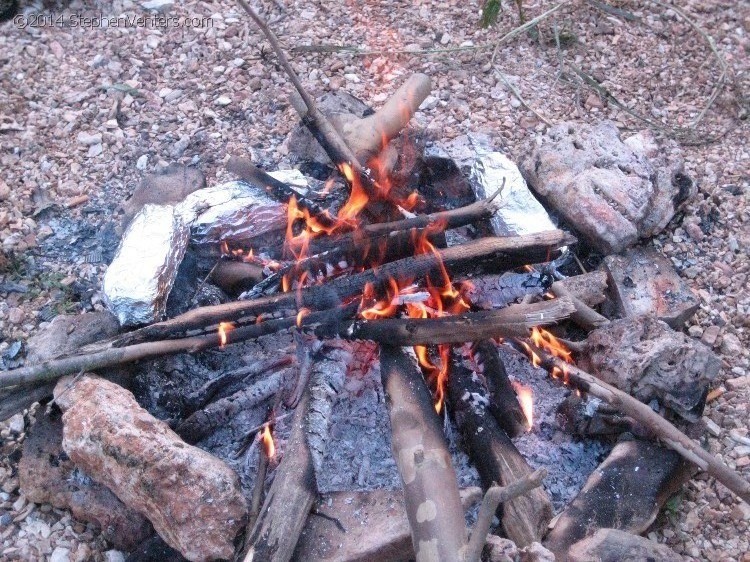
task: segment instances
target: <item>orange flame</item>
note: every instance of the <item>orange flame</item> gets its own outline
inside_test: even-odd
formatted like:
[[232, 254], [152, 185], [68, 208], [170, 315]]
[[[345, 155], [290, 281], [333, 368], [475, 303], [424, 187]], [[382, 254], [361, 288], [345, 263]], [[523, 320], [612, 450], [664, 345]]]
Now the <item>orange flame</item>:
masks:
[[311, 310], [308, 308], [304, 307], [299, 310], [299, 311], [296, 317], [296, 323], [297, 327], [301, 327], [302, 326], [302, 322], [305, 317], [310, 314]]
[[[542, 328], [534, 327], [530, 337], [535, 346], [547, 352], [551, 355], [562, 360], [565, 364], [573, 364], [572, 352], [558, 339], [548, 331]], [[556, 380], [562, 379], [564, 384], [569, 384], [569, 373], [566, 365], [561, 365], [563, 367], [553, 366], [550, 371], [552, 378]], [[542, 358], [535, 352], [531, 346], [524, 342], [521, 343], [535, 367], [540, 367], [542, 364]]]
[[516, 392], [517, 398], [526, 419], [529, 431], [533, 426], [533, 396], [532, 389], [516, 381], [512, 381], [513, 387]]
[[263, 431], [262, 436], [262, 440], [264, 453], [266, 457], [270, 459], [274, 457], [276, 452], [275, 443], [272, 434], [270, 430], [270, 426], [266, 424]]
[[225, 322], [221, 322], [218, 327], [218, 331], [220, 346], [221, 350], [225, 347], [228, 341], [228, 334], [234, 327], [233, 323]]

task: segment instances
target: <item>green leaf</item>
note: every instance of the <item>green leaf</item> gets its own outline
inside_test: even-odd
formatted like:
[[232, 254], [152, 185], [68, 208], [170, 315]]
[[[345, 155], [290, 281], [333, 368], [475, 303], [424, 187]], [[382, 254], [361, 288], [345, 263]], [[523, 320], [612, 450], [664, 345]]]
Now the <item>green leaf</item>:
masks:
[[500, 0], [487, 0], [484, 6], [480, 23], [483, 28], [486, 28], [496, 23], [499, 14], [501, 10], [501, 4]]

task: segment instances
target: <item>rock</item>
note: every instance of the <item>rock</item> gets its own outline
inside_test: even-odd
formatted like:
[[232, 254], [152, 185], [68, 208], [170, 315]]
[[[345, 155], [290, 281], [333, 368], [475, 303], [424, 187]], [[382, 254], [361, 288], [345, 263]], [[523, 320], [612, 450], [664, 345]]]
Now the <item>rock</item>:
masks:
[[596, 125], [568, 122], [557, 125], [549, 129], [540, 145], [519, 165], [531, 187], [551, 204], [586, 241], [604, 254], [617, 253], [635, 244], [638, 239], [653, 236], [664, 228], [677, 210], [696, 192], [694, 181], [684, 173], [681, 155], [673, 142], [654, 153], [643, 148], [653, 142], [651, 133], [641, 133], [632, 141], [623, 143], [613, 122], [603, 121]]
[[24, 417], [22, 413], [17, 413], [11, 417], [8, 421], [8, 428], [10, 432], [17, 435], [21, 433], [25, 429], [25, 424]]
[[607, 458], [591, 475], [578, 495], [556, 519], [553, 527], [545, 539], [545, 545], [563, 561], [570, 547], [601, 529], [616, 529], [630, 533], [643, 533], [652, 525], [662, 506], [693, 474], [694, 469], [675, 452], [648, 441], [619, 441]]
[[148, 155], [144, 154], [145, 155], [140, 156], [137, 161], [136, 164], [136, 168], [141, 171], [143, 171], [147, 168], [148, 162]]
[[710, 349], [680, 332], [675, 332], [655, 317], [647, 315], [616, 320], [591, 332], [587, 340], [587, 351], [581, 358], [581, 365], [599, 378], [647, 404], [655, 399], [689, 421], [696, 422], [702, 415], [709, 386], [716, 377], [721, 367], [721, 361]]
[[729, 379], [725, 383], [728, 389], [734, 391], [744, 388], [750, 387], [750, 375], [746, 375], [740, 377]]
[[159, 421], [138, 405], [131, 393], [115, 384], [93, 375], [86, 375], [71, 385], [72, 377], [63, 378], [55, 388], [56, 399], [64, 414], [63, 448], [73, 461], [94, 479], [107, 486], [128, 506], [147, 516], [161, 537], [191, 561], [199, 561], [232, 558], [234, 551], [234, 539], [244, 523], [247, 509], [237, 475], [226, 464], [204, 451], [186, 444], [163, 422]]
[[215, 103], [220, 106], [225, 106], [229, 105], [232, 101], [231, 98], [225, 95], [222, 95], [215, 100]]
[[21, 490], [30, 501], [41, 504], [48, 504], [61, 509], [69, 509], [77, 520], [93, 523], [101, 530], [103, 538], [118, 548], [130, 550], [136, 547], [153, 532], [147, 518], [127, 507], [105, 486], [96, 482], [74, 465], [62, 448], [63, 428], [62, 419], [40, 414], [35, 424], [30, 428], [23, 445], [23, 451], [18, 470]]
[[737, 336], [730, 333], [728, 333], [723, 336], [721, 346], [720, 348], [722, 353], [729, 357], [734, 357], [741, 355], [743, 348], [742, 344]]
[[70, 562], [70, 549], [59, 546], [53, 550], [51, 555], [48, 562]]
[[538, 542], [535, 542], [519, 551], [521, 562], [555, 562], [556, 558], [553, 553]]
[[720, 331], [720, 327], [716, 325], [712, 325], [705, 329], [701, 338], [702, 343], [710, 347], [714, 346], [718, 338]]
[[23, 309], [17, 307], [13, 307], [8, 312], [8, 321], [13, 324], [18, 325], [22, 323], [24, 319], [25, 315]]
[[[124, 214], [124, 224], [129, 223], [136, 214], [147, 204], [171, 204], [180, 202], [189, 194], [204, 187], [206, 183], [203, 173], [197, 169], [177, 164], [171, 164], [160, 173], [148, 175], [138, 186], [131, 197], [123, 206]], [[139, 157], [138, 164], [143, 160], [143, 168], [138, 169], [145, 169], [148, 159], [147, 154]]]
[[584, 539], [571, 546], [568, 552], [568, 562], [618, 562], [628, 560], [654, 561], [665, 562], [680, 562], [684, 559], [666, 546], [633, 534], [614, 529], [600, 529], [592, 536]]
[[169, 7], [174, 4], [174, 0], [150, 0], [142, 3], [141, 4], [143, 8], [151, 10], [160, 10], [163, 8]]
[[612, 299], [616, 304], [620, 315], [624, 317], [652, 314], [677, 330], [698, 310], [700, 302], [687, 284], [676, 272], [671, 262], [659, 252], [651, 248], [637, 247], [629, 250], [623, 255], [606, 256], [604, 266], [608, 276], [608, 284]]
[[84, 132], [80, 132], [77, 137], [77, 141], [81, 144], [88, 146], [98, 145], [102, 143], [102, 133], [95, 133], [93, 134]]
[[125, 562], [125, 555], [121, 552], [117, 550], [109, 550], [104, 553], [105, 562]]
[[514, 542], [508, 539], [499, 537], [498, 535], [488, 534], [485, 546], [483, 550], [483, 558], [491, 562], [513, 562], [518, 558], [519, 554], [518, 548]]

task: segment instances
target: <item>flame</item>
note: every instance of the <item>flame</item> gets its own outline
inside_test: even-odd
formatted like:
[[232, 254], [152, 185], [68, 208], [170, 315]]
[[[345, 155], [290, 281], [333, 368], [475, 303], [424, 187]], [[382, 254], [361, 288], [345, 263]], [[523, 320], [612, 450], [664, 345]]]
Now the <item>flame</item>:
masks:
[[225, 347], [228, 341], [228, 334], [234, 327], [233, 323], [227, 322], [221, 322], [218, 326], [218, 331], [220, 346], [221, 350]]
[[296, 317], [296, 323], [297, 327], [301, 327], [302, 326], [302, 322], [305, 317], [310, 314], [311, 310], [308, 308], [304, 307], [299, 310], [299, 311]]
[[533, 426], [533, 394], [531, 388], [516, 381], [511, 381], [517, 396], [517, 398], [526, 419], [529, 431]]
[[538, 327], [532, 328], [531, 339], [536, 346], [548, 352], [555, 357], [561, 359], [567, 363], [571, 364], [573, 363], [572, 354], [556, 337], [546, 330]]
[[266, 456], [270, 459], [274, 457], [276, 452], [275, 444], [270, 428], [271, 427], [266, 423], [261, 437], [263, 446], [263, 450]]

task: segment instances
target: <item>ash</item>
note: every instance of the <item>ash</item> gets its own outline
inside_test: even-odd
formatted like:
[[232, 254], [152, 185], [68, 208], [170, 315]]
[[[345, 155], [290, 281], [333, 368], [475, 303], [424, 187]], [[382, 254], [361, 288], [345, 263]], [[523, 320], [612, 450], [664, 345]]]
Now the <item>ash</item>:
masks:
[[499, 353], [510, 378], [532, 388], [533, 394], [533, 426], [530, 432], [513, 439], [514, 444], [533, 469], [544, 467], [549, 472], [543, 484], [550, 496], [554, 508], [557, 513], [567, 506], [578, 493], [589, 476], [608, 454], [613, 445], [593, 439], [579, 440], [564, 430], [558, 418], [557, 410], [563, 400], [570, 394], [571, 390], [552, 379], [544, 369], [535, 368], [523, 354], [506, 345], [499, 345]]

